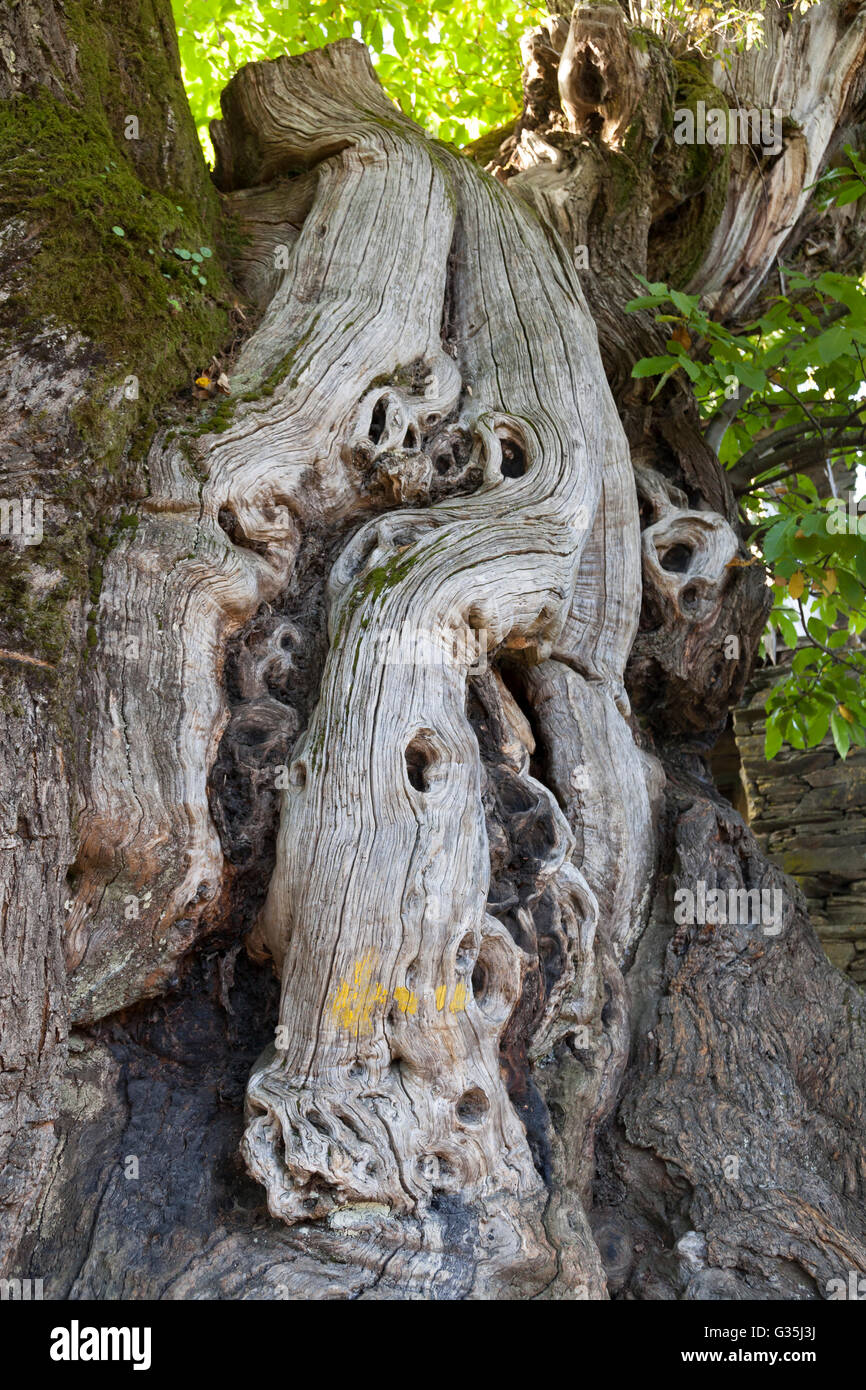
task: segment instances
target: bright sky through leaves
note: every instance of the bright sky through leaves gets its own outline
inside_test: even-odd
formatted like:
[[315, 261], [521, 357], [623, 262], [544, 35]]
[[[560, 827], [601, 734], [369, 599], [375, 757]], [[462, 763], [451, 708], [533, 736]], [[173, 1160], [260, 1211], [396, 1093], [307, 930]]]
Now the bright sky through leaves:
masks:
[[173, 0], [185, 84], [208, 158], [213, 159], [206, 123], [219, 114], [219, 94], [235, 71], [248, 62], [299, 52], [348, 36], [366, 42], [386, 92], [436, 137], [460, 145], [518, 115], [520, 98], [520, 36], [546, 12], [546, 6], [519, 6], [511, 0], [485, 0], [483, 6], [463, 0], [431, 0], [426, 5], [389, 0], [378, 3], [338, 3], [333, 0], [263, 0], [239, 5], [232, 0]]

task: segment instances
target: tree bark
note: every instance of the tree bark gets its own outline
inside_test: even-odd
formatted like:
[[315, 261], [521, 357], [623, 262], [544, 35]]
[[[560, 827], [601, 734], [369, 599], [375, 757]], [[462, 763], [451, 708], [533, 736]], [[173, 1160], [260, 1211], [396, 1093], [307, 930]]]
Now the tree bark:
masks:
[[[218, 210], [182, 88], [170, 4], [146, 0], [98, 19], [84, 6], [33, 0], [0, 14], [0, 98], [2, 102], [2, 306], [0, 310], [0, 417], [5, 499], [43, 515], [44, 540], [5, 531], [0, 556], [3, 799], [0, 1097], [0, 1266], [12, 1260], [55, 1147], [54, 1129], [64, 1072], [69, 1009], [63, 942], [72, 887], [66, 877], [76, 853], [77, 762], [86, 734], [80, 679], [88, 646], [88, 613], [115, 520], [142, 495], [140, 469], [125, 453], [128, 441], [165, 394], [182, 383], [194, 334], [163, 326], [171, 316], [165, 302], [142, 327], [143, 296], [160, 272], [134, 270], [116, 254], [106, 216], [122, 198], [152, 198], [157, 216], [183, 198], [202, 241], [213, 239]], [[226, 333], [226, 315], [214, 305], [199, 322], [211, 351]], [[137, 117], [140, 138], [125, 139], [127, 113]], [[100, 310], [107, 316], [103, 333], [92, 331]], [[128, 203], [125, 211], [140, 222], [144, 214]], [[141, 381], [140, 396], [123, 390]]]
[[[700, 166], [670, 139], [672, 106], [703, 91], [663, 47], [629, 32], [619, 6], [582, 6], [527, 38], [525, 114], [489, 160], [489, 173], [424, 135], [383, 96], [363, 47], [352, 42], [244, 68], [230, 83], [213, 133], [222, 216], [243, 233], [221, 259], [247, 299], [215, 280], [211, 317], [184, 317], [174, 368], [159, 383], [157, 335], [144, 358], [145, 408], [72, 426], [72, 404], [86, 391], [110, 399], [129, 369], [95, 336], [66, 339], [62, 396], [50, 408], [47, 447], [79, 481], [92, 465], [93, 437], [113, 463], [69, 543], [80, 568], [62, 594], [68, 630], [55, 651], [10, 648], [9, 750], [27, 771], [5, 885], [4, 948], [20, 953], [23, 1019], [5, 1018], [8, 1270], [54, 1273], [50, 1297], [811, 1298], [866, 1261], [862, 1213], [863, 997], [822, 957], [796, 889], [765, 862], [746, 826], [713, 789], [704, 757], [748, 678], [767, 608], [762, 572], [750, 563], [733, 496], [684, 389], [672, 382], [655, 403], [629, 368], [658, 342], [658, 328], [623, 307], [668, 248], [675, 274], [738, 315], [760, 288], [784, 239], [768, 228], [748, 164], [720, 155]], [[864, 23], [827, 3], [787, 28], [771, 18], [769, 55], [737, 67], [737, 89], [757, 105], [777, 105], [793, 80], [804, 112], [816, 56], [834, 47], [841, 70], [814, 120], [791, 126], [772, 184], [794, 245], [807, 188], [857, 107]], [[198, 235], [217, 243], [215, 193], [204, 189], [163, 6], [139, 10], [137, 38], [160, 31], [165, 100], [149, 152], [124, 149], [122, 104], [102, 131], [142, 189], [199, 203]], [[19, 55], [60, 112], [83, 90], [70, 25], [44, 1], [53, 64], [16, 29], [6, 75], [13, 116], [23, 114]], [[674, 891], [781, 892], [784, 910], [774, 922], [672, 921]], [[23, 297], [41, 306], [25, 248], [35, 211], [9, 225]], [[231, 397], [195, 402], [188, 389], [213, 356], [229, 373]], [[40, 337], [17, 336], [5, 361], [11, 390]], [[80, 555], [99, 510], [114, 523], [87, 572]], [[57, 507], [58, 481], [27, 463], [15, 487], [42, 488]], [[130, 76], [134, 44], [107, 31], [99, 40]], [[36, 434], [13, 424], [10, 442], [38, 458]], [[154, 329], [176, 317], [163, 294]], [[167, 251], [191, 230], [165, 228]]]

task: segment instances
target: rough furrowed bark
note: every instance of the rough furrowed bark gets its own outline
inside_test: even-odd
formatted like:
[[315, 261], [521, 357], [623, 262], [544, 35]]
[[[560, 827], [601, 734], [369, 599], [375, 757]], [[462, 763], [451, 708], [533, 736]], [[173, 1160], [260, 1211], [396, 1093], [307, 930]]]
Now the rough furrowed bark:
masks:
[[[612, 1293], [637, 1298], [735, 1299], [824, 1297], [853, 1270], [862, 1273], [866, 1256], [862, 1195], [864, 1170], [862, 1065], [866, 1019], [862, 993], [829, 964], [808, 922], [801, 897], [789, 879], [767, 864], [748, 829], [719, 797], [708, 797], [698, 766], [668, 764], [668, 803], [673, 813], [673, 841], [653, 913], [628, 976], [635, 1050], [615, 1122], [603, 1133], [594, 1204], [607, 1238]], [[678, 890], [694, 891], [696, 879], [705, 880], [707, 892], [751, 894], [749, 914], [706, 913], [706, 922], [688, 922], [676, 907]], [[775, 909], [769, 914], [755, 910], [760, 894]]]
[[[4, 8], [0, 18], [0, 453], [2, 457], [3, 543], [0, 549], [0, 684], [0, 759], [3, 769], [3, 830], [0, 868], [2, 933], [0, 1048], [0, 1269], [6, 1271], [34, 1207], [53, 1150], [65, 1061], [69, 1006], [62, 936], [74, 888], [66, 879], [76, 845], [76, 721], [79, 669], [87, 646], [90, 591], [97, 588], [98, 562], [124, 502], [135, 495], [137, 479], [124, 447], [144, 413], [150, 370], [157, 359], [164, 385], [177, 384], [176, 348], [183, 354], [193, 335], [174, 325], [171, 346], [147, 340], [147, 323], [137, 344], [114, 351], [135, 314], [145, 321], [140, 277], [133, 295], [125, 291], [129, 267], [117, 236], [99, 237], [107, 203], [122, 199], [130, 239], [139, 218], [152, 227], [165, 210], [164, 195], [171, 189], [170, 217], [176, 224], [180, 199], [196, 209], [187, 226], [212, 226], [216, 202], [183, 93], [170, 8], [166, 0], [146, 0], [113, 11], [37, 0]], [[211, 303], [198, 320], [213, 344], [225, 321]], [[156, 281], [166, 321], [166, 281], [150, 266], [148, 292]], [[127, 112], [135, 112], [141, 139], [127, 141], [124, 131]], [[135, 404], [122, 388], [140, 378], [143, 389]], [[35, 531], [8, 522], [26, 508]], [[83, 285], [91, 290], [80, 321]]]
[[45, 701], [20, 676], [6, 681], [7, 698], [15, 701], [3, 742], [4, 823], [0, 866], [3, 874], [0, 993], [5, 1018], [15, 1019], [16, 1028], [4, 1027], [0, 1056], [0, 1101], [3, 1124], [0, 1133], [0, 1268], [4, 1269], [15, 1250], [39, 1191], [55, 1142], [52, 1123], [56, 1114], [56, 1092], [62, 1072], [67, 1017], [59, 920], [66, 864], [72, 854], [63, 758], [53, 735], [52, 722], [44, 718]]

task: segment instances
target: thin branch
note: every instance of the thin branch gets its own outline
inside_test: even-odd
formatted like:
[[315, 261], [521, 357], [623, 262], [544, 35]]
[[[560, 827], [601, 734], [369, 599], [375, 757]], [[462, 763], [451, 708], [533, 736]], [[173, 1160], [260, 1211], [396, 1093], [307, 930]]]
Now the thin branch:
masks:
[[835, 651], [827, 647], [813, 638], [807, 627], [807, 621], [801, 599], [796, 599], [797, 604], [803, 626], [805, 636], [809, 645], [819, 650], [830, 658], [833, 663], [854, 671], [860, 678], [863, 674], [862, 667], [843, 658]]

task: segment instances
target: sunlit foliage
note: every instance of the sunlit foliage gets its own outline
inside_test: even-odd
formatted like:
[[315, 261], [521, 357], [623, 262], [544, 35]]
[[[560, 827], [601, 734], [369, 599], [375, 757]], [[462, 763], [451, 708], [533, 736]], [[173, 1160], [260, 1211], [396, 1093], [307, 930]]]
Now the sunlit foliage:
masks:
[[386, 92], [437, 138], [460, 145], [518, 115], [520, 103], [520, 35], [548, 11], [546, 6], [520, 5], [510, 0], [485, 0], [481, 6], [471, 0], [430, 0], [425, 5], [392, 0], [340, 4], [339, 0], [256, 0], [252, 4], [231, 0], [174, 0], [184, 78], [198, 125], [208, 152], [207, 122], [219, 113], [219, 94], [233, 73], [247, 62], [296, 53], [342, 38], [354, 37], [366, 43]]

